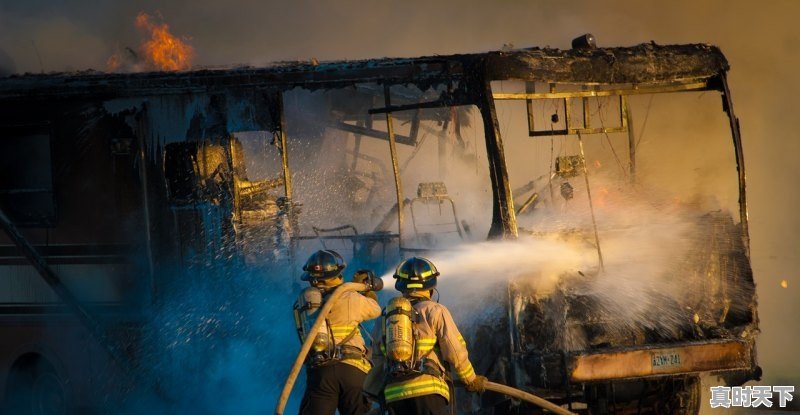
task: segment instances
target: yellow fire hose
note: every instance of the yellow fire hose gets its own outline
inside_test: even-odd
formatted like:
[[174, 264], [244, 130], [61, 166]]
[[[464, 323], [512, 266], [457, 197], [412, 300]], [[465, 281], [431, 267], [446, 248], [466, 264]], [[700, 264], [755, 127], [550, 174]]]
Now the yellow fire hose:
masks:
[[[546, 400], [529, 393], [504, 385], [488, 381], [485, 384], [485, 390], [499, 393], [531, 403], [556, 414], [563, 415], [577, 415]], [[275, 415], [283, 415], [290, 394], [301, 368], [314, 340], [314, 336], [309, 336], [304, 342], [287, 378], [275, 409]], [[341, 295], [347, 292], [354, 291], [365, 291], [370, 288], [365, 284], [349, 282], [337, 287], [322, 307], [316, 320], [308, 332], [313, 333], [317, 332], [333, 306]]]
[[525, 401], [538, 406], [548, 411], [561, 415], [576, 415], [576, 414], [552, 403], [544, 399], [534, 395], [512, 387], [488, 381], [484, 384], [487, 391], [492, 391]]
[[[314, 340], [315, 336], [308, 336], [304, 342], [287, 378], [275, 409], [275, 415], [282, 415], [293, 387], [301, 368]], [[330, 312], [331, 308], [344, 293], [352, 291], [367, 291], [369, 288], [366, 284], [349, 282], [343, 284], [336, 288], [319, 311], [319, 315], [309, 331], [309, 333], [316, 333]]]

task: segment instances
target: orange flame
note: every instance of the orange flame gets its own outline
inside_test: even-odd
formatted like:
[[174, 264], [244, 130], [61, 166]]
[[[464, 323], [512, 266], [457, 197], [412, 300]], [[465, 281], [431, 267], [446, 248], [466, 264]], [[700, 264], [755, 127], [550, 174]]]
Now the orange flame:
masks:
[[117, 52], [107, 59], [106, 63], [107, 71], [110, 72], [116, 72], [121, 68], [122, 64], [122, 59], [120, 54], [121, 53]]
[[149, 32], [151, 38], [142, 45], [142, 51], [144, 61], [148, 69], [163, 70], [184, 70], [191, 68], [191, 62], [194, 56], [194, 49], [188, 44], [171, 34], [169, 30], [169, 26], [165, 23], [156, 23], [152, 21], [151, 16], [141, 11], [136, 18], [136, 27], [142, 30]]

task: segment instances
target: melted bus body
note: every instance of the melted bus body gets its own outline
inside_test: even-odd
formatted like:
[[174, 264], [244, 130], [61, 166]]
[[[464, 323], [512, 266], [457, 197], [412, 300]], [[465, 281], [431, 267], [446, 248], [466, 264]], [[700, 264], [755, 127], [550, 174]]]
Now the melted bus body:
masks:
[[[713, 45], [643, 45], [625, 48], [531, 49], [421, 58], [286, 64], [263, 68], [210, 69], [170, 73], [25, 75], [0, 79], [0, 140], [2, 158], [0, 272], [6, 283], [0, 302], [0, 360], [0, 389], [5, 407], [30, 413], [74, 413], [103, 407], [109, 383], [136, 384], [136, 366], [148, 346], [145, 333], [161, 306], [193, 280], [224, 278], [232, 267], [270, 271], [296, 269], [306, 253], [321, 247], [339, 250], [350, 263], [385, 271], [404, 257], [488, 240], [560, 240], [597, 256], [580, 272], [561, 269], [540, 272], [535, 278], [557, 281], [546, 289], [528, 283], [529, 275], [510, 276], [502, 283], [500, 311], [465, 329], [472, 339], [489, 335], [494, 341], [469, 344], [476, 370], [494, 380], [536, 393], [578, 411], [613, 412], [639, 407], [655, 413], [694, 413], [699, 407], [699, 373], [719, 373], [735, 385], [758, 376], [753, 343], [758, 329], [749, 253], [744, 166], [739, 129], [726, 79], [728, 63]], [[654, 269], [657, 295], [647, 281], [645, 262], [663, 257], [654, 251], [629, 249], [645, 231], [668, 235], [680, 227], [679, 239], [656, 239], [656, 243], [682, 241], [691, 253]], [[487, 393], [480, 404], [471, 402], [469, 410], [501, 413], [535, 411]], [[629, 296], [607, 297], [616, 287]], [[657, 306], [636, 297], [662, 300]]]

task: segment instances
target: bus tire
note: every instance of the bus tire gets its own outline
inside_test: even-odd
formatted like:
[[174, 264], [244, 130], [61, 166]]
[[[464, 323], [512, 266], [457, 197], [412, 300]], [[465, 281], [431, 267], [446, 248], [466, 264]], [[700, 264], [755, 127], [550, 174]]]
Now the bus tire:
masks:
[[52, 364], [39, 354], [30, 353], [20, 357], [13, 365], [9, 375], [6, 394], [7, 398], [7, 412], [22, 415], [71, 415], [73, 411], [70, 410], [68, 389]]

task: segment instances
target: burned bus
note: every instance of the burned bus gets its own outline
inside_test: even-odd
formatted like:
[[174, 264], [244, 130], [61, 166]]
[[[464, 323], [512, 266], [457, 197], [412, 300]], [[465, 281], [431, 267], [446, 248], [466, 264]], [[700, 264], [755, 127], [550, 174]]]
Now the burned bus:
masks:
[[[149, 382], [141, 369], [148, 357], [161, 353], [147, 328], [159, 324], [159, 311], [181, 301], [175, 296], [215, 280], [214, 291], [248, 291], [248, 286], [284, 287], [308, 253], [321, 247], [339, 250], [351, 266], [386, 272], [408, 255], [447, 256], [476, 244], [483, 253], [502, 245], [500, 254], [487, 261], [494, 271], [450, 272], [442, 265], [443, 279], [458, 284], [459, 278], [493, 279], [488, 298], [463, 326], [477, 371], [496, 381], [526, 390], [582, 413], [694, 413], [699, 409], [700, 375], [711, 374], [732, 385], [759, 377], [754, 346], [758, 323], [749, 248], [744, 162], [739, 128], [727, 80], [729, 65], [718, 47], [702, 44], [600, 48], [579, 40], [568, 50], [533, 48], [461, 55], [332, 62], [289, 62], [267, 67], [200, 69], [182, 72], [30, 74], [0, 78], [0, 225], [1, 310], [0, 391], [4, 408], [15, 413], [58, 414], [100, 411], [126, 392]], [[461, 411], [480, 413], [536, 413], [537, 409], [487, 392], [479, 399], [462, 399]], [[212, 328], [189, 328], [211, 338], [232, 336], [226, 319], [217, 319]], [[231, 276], [232, 270], [257, 270], [258, 280]], [[222, 301], [215, 311], [223, 314], [232, 304]], [[177, 306], [175, 314], [194, 312]], [[123, 394], [109, 393], [111, 383]]]

